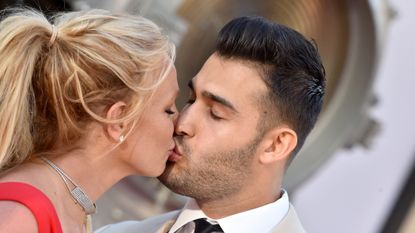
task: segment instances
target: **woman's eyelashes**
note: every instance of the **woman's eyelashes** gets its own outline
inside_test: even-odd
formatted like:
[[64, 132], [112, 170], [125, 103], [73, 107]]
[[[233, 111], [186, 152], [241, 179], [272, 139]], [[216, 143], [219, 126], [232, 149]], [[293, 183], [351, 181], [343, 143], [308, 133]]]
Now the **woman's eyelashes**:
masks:
[[175, 111], [174, 111], [170, 109], [164, 111], [169, 115], [171, 115], [175, 114]]
[[164, 111], [168, 114], [166, 115], [174, 115], [176, 112], [176, 107], [174, 106], [172, 106], [170, 107]]

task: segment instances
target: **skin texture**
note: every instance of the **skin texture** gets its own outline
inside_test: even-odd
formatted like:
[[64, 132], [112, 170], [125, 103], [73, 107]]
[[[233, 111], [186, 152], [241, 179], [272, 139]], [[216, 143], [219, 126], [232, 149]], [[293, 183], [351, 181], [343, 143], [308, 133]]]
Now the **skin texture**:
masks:
[[201, 208], [208, 216], [216, 218], [225, 216], [275, 201], [280, 195], [280, 185], [286, 159], [295, 145], [295, 132], [282, 125], [266, 132], [261, 127], [261, 109], [258, 102], [267, 90], [266, 86], [257, 70], [253, 66], [237, 60], [224, 59], [214, 53], [206, 62], [201, 70], [190, 83], [191, 95], [187, 104], [181, 113], [176, 126], [176, 139], [178, 159], [174, 159], [167, 164], [166, 170], [159, 178], [164, 184], [175, 192], [195, 198]]
[[[29, 209], [22, 205], [14, 202], [8, 201], [2, 201], [1, 205], [0, 218], [10, 224], [1, 224], [0, 227], [1, 232], [31, 233], [35, 233], [38, 231], [36, 230], [37, 224], [36, 220], [31, 213]], [[20, 228], [17, 229], [12, 227], [13, 226], [20, 225]]]

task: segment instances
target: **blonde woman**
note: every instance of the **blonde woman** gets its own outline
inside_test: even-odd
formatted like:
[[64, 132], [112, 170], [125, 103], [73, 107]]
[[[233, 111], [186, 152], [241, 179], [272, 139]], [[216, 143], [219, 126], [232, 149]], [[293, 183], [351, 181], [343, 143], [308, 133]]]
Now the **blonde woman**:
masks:
[[8, 10], [0, 23], [0, 232], [42, 232], [89, 232], [91, 227], [87, 217], [95, 212], [95, 201], [118, 180], [133, 174], [155, 177], [163, 172], [167, 159], [173, 152], [175, 144], [172, 138], [177, 110], [175, 104], [178, 88], [174, 64], [174, 47], [155, 24], [143, 17], [112, 14], [101, 10], [65, 13], [54, 16], [50, 22], [42, 14], [32, 10]]

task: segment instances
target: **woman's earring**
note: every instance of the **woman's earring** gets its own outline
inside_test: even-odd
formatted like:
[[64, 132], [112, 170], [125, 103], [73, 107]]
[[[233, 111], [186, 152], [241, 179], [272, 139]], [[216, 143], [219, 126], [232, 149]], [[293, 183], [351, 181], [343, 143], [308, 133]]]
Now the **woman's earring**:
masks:
[[121, 143], [125, 140], [125, 136], [123, 135], [122, 134], [119, 138], [119, 142]]

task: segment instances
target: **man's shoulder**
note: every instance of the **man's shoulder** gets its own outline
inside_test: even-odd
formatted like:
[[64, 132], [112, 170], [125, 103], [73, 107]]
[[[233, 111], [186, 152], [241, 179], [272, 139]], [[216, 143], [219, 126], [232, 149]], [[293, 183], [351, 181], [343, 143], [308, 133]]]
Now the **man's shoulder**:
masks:
[[162, 228], [165, 223], [176, 219], [180, 211], [176, 209], [176, 211], [169, 212], [164, 214], [148, 218], [144, 220], [140, 221], [125, 221], [117, 223], [104, 226], [93, 232], [96, 233], [127, 233], [131, 232], [138, 233], [153, 233], [158, 232]]

